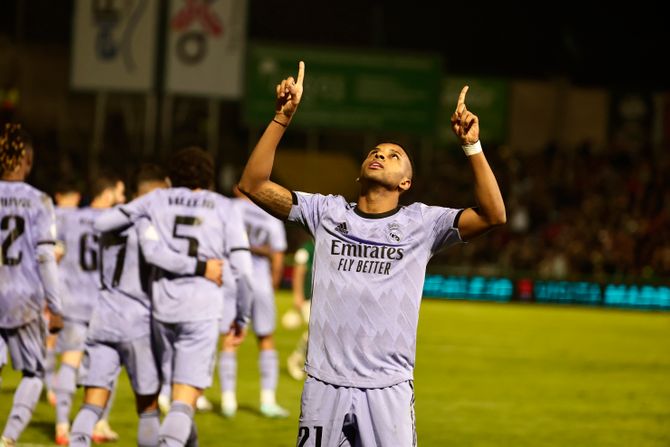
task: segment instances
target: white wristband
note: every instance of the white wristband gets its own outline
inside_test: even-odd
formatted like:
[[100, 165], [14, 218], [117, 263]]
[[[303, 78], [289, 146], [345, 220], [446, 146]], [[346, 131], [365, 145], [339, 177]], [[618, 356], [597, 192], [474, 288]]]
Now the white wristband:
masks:
[[480, 140], [479, 139], [476, 143], [468, 145], [462, 145], [462, 148], [464, 152], [467, 156], [469, 156], [482, 152], [482, 148]]

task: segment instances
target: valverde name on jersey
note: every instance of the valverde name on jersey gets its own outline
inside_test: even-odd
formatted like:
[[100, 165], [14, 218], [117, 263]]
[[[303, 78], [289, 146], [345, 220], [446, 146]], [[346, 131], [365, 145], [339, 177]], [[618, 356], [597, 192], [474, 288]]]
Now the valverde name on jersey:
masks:
[[168, 204], [170, 205], [190, 207], [201, 207], [211, 209], [215, 208], [214, 202], [205, 198], [192, 198], [177, 196], [169, 196], [168, 199]]

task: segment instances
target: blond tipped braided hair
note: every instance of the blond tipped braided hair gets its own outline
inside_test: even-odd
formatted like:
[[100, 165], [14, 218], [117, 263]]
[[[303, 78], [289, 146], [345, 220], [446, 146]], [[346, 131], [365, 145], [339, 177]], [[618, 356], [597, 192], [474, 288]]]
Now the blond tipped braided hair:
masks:
[[5, 172], [5, 173], [14, 171], [19, 164], [26, 153], [26, 145], [21, 135], [21, 124], [6, 123], [0, 137], [0, 172]]

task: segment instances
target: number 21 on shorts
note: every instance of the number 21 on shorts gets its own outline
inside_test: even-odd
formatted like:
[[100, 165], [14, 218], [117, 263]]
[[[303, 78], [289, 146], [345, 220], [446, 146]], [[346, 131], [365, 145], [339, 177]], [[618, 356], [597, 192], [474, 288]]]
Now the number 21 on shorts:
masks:
[[[309, 427], [305, 426], [301, 426], [299, 429], [298, 439], [299, 437], [298, 447], [302, 447], [306, 446], [306, 444], [310, 436], [311, 432]], [[314, 447], [321, 447], [322, 436], [323, 428], [322, 426], [313, 426], [314, 432], [313, 431], [314, 438]]]

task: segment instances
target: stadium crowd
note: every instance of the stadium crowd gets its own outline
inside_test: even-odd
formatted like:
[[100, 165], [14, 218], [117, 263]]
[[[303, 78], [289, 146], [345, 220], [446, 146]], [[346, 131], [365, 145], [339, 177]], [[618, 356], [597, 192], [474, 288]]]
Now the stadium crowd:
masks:
[[[508, 207], [509, 224], [490, 235], [485, 244], [476, 242], [443, 254], [441, 259], [432, 262], [450, 264], [450, 259], [464, 267], [465, 273], [526, 274], [555, 279], [612, 279], [623, 280], [635, 278], [651, 281], [660, 280], [670, 274], [670, 188], [665, 176], [670, 167], [670, 159], [666, 154], [649, 150], [635, 151], [613, 145], [596, 151], [587, 143], [573, 150], [559, 150], [553, 145], [534, 153], [518, 153], [504, 146], [490, 151]], [[441, 174], [415, 184], [420, 187], [413, 193], [428, 203], [457, 202], [461, 207], [471, 203], [470, 174], [447, 158], [435, 170]]]

